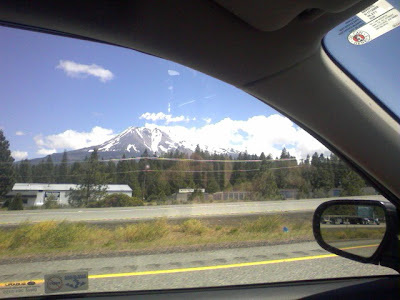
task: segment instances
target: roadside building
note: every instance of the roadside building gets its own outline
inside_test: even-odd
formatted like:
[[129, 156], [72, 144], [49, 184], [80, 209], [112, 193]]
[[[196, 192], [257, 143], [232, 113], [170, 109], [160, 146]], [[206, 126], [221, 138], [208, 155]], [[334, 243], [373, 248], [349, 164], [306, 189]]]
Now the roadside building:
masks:
[[[42, 206], [46, 200], [50, 200], [57, 201], [58, 204], [63, 205], [68, 205], [68, 193], [71, 189], [75, 189], [79, 186], [76, 184], [53, 184], [31, 183], [16, 183], [13, 188], [12, 191], [7, 194], [8, 198], [14, 197], [18, 192], [21, 196], [23, 201], [24, 206], [29, 207], [38, 206]], [[122, 193], [132, 197], [132, 189], [127, 185], [110, 184], [106, 186], [106, 193], [109, 194]]]
[[203, 194], [204, 196], [205, 190], [206, 189], [199, 189], [185, 188], [181, 188], [176, 195], [176, 201], [179, 203], [187, 203], [189, 198], [195, 191]]

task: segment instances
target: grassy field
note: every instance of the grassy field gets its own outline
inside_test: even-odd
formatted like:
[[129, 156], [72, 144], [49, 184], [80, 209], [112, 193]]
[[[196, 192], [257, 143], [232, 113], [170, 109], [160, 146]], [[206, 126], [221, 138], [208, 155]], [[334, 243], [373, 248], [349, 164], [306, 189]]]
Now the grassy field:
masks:
[[376, 239], [381, 240], [384, 236], [387, 228], [363, 228], [357, 227], [355, 228], [323, 228], [321, 231], [323, 239], [327, 242], [334, 242], [361, 240], [366, 239], [364, 240]]
[[[165, 219], [144, 222], [124, 224], [116, 226], [101, 226], [84, 223], [57, 222], [23, 223], [13, 229], [0, 229], [0, 259], [29, 256], [54, 255], [54, 256], [77, 253], [103, 253], [120, 251], [149, 250], [169, 248], [181, 248], [197, 246], [217, 245], [242, 242], [263, 241], [274, 243], [312, 239], [312, 228], [310, 218], [294, 218], [288, 215], [284, 216], [278, 215], [269, 215], [251, 219], [243, 218], [228, 219], [222, 222], [218, 222], [211, 220], [189, 219], [180, 221], [169, 221]], [[290, 231], [284, 232], [283, 227], [287, 227]]]

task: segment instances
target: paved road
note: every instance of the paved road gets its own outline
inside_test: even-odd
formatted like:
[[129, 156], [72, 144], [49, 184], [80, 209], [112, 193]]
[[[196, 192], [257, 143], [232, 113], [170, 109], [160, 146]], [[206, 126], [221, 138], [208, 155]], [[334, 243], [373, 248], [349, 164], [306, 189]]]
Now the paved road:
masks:
[[[0, 265], [0, 296], [31, 295], [44, 294], [43, 281], [44, 275], [62, 272], [81, 271], [89, 271], [89, 291], [106, 291], [160, 289], [243, 284], [343, 277], [374, 275], [397, 274], [390, 269], [379, 266], [362, 264], [332, 255], [319, 247], [315, 242], [304, 242], [292, 244], [245, 248], [225, 249], [208, 251], [117, 257], [68, 260]], [[4, 283], [17, 282], [22, 280], [37, 280], [37, 283], [29, 293], [21, 292], [13, 292], [19, 288], [4, 287]]]
[[[199, 217], [229, 215], [245, 215], [265, 213], [288, 212], [301, 212], [314, 211], [317, 206], [326, 201], [339, 198], [324, 198], [320, 199], [311, 199], [276, 201], [253, 202], [218, 203], [204, 204], [180, 205], [138, 207], [130, 208], [108, 208], [86, 209], [69, 209], [47, 210], [4, 211], [0, 212], [0, 225], [4, 225], [17, 224], [24, 221], [29, 221], [33, 222], [53, 220], [85, 221], [98, 222], [141, 220], [152, 219], [161, 217], [176, 218]], [[352, 197], [359, 199], [371, 199], [384, 200], [383, 196], [365, 196], [361, 197]]]
[[373, 229], [386, 228], [386, 223], [382, 223], [379, 225], [370, 225], [352, 224], [340, 224], [336, 225], [330, 224], [323, 224], [321, 225], [321, 229], [335, 229], [344, 228], [353, 229], [355, 228], [360, 229], [364, 229], [368, 228], [369, 229]]

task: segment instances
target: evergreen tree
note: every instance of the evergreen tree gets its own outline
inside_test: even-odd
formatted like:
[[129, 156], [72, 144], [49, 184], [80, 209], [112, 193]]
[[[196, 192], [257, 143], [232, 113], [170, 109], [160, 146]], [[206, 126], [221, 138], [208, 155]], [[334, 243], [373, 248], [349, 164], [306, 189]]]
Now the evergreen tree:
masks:
[[327, 196], [327, 192], [334, 187], [334, 174], [330, 166], [329, 160], [326, 159], [323, 154], [319, 155], [315, 152], [311, 160], [311, 165], [312, 167], [310, 177], [310, 181], [314, 195], [314, 197], [323, 197]]
[[[72, 165], [69, 175], [70, 175], [68, 181], [71, 183], [78, 184], [81, 180], [82, 175], [83, 171], [83, 167], [81, 163], [77, 162], [74, 162]], [[86, 159], [87, 161], [87, 158]]]
[[54, 165], [52, 159], [52, 158], [49, 154], [46, 159], [46, 161], [44, 167], [44, 172], [46, 176], [45, 184], [46, 183], [53, 183], [55, 182]]
[[263, 199], [279, 199], [280, 197], [279, 191], [276, 182], [273, 171], [267, 169], [261, 173], [257, 175], [257, 176], [253, 182], [253, 187], [255, 192], [260, 194], [261, 195]]
[[106, 180], [108, 184], [117, 184], [119, 183], [117, 180], [116, 166], [115, 162], [111, 161], [110, 160], [107, 164], [106, 171], [105, 169], [106, 175], [107, 180]]
[[22, 199], [21, 194], [17, 193], [16, 196], [14, 196], [10, 203], [8, 205], [8, 210], [23, 210], [23, 203]]
[[98, 152], [95, 148], [89, 159], [85, 163], [83, 170], [83, 175], [80, 180], [79, 185], [76, 189], [71, 189], [69, 193], [69, 204], [74, 207], [85, 207], [92, 203], [96, 202], [105, 196], [107, 187], [106, 182], [106, 178], [104, 172], [102, 172], [102, 167], [101, 162], [99, 162]]
[[40, 164], [34, 165], [32, 167], [32, 181], [36, 183], [44, 183], [45, 181], [44, 166], [44, 161], [42, 160], [38, 163]]
[[351, 170], [349, 170], [344, 177], [342, 183], [343, 192], [342, 193], [343, 196], [357, 196], [362, 195], [362, 189], [365, 185], [364, 181], [358, 174]]
[[60, 164], [57, 169], [57, 173], [56, 180], [57, 183], [68, 183], [70, 182], [70, 178], [68, 178], [69, 173], [68, 166], [68, 158], [66, 150], [64, 150], [64, 151], [61, 163]]
[[219, 189], [219, 187], [216, 179], [215, 178], [214, 174], [210, 173], [212, 174], [208, 177], [207, 187], [206, 191], [209, 193], [214, 193], [218, 191]]
[[15, 182], [15, 175], [13, 165], [14, 160], [11, 155], [9, 148], [9, 143], [6, 139], [4, 135], [2, 130], [0, 128], [0, 199], [6, 195], [10, 191], [11, 191]]
[[50, 156], [47, 156], [46, 161], [45, 160], [41, 160], [39, 164], [32, 168], [32, 178], [33, 182], [38, 183], [53, 183], [54, 181], [54, 165]]
[[116, 167], [116, 173], [117, 183], [120, 184], [129, 184], [130, 180], [130, 175], [129, 170], [130, 172], [130, 166], [129, 162], [125, 160], [126, 158], [125, 154], [123, 154], [122, 159], [123, 160], [119, 160]]
[[274, 162], [274, 167], [279, 168], [275, 172], [276, 183], [279, 189], [296, 188], [296, 182], [299, 183], [299, 178], [295, 178], [297, 174], [294, 170], [289, 168], [292, 167], [297, 166], [297, 162], [294, 157], [290, 155], [289, 151], [284, 147], [281, 152], [280, 159], [294, 159], [292, 160], [280, 161]]
[[18, 182], [25, 183], [32, 183], [32, 169], [29, 160], [26, 159], [21, 161], [18, 168]]
[[141, 186], [139, 182], [138, 164], [137, 162], [132, 160], [131, 162], [130, 160], [130, 165], [129, 170], [131, 171], [128, 184], [132, 190], [132, 195], [135, 197], [141, 198], [142, 197], [142, 193]]

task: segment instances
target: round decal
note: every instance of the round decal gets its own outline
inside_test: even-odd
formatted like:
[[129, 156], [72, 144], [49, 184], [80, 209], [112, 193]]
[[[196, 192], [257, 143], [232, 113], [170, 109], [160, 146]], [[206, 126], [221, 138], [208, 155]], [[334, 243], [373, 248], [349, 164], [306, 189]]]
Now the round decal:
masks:
[[370, 36], [367, 32], [363, 31], [353, 31], [353, 32], [349, 34], [348, 38], [349, 42], [355, 45], [362, 45], [370, 41]]
[[49, 278], [47, 282], [46, 280], [46, 285], [48, 289], [48, 290], [52, 291], [56, 291], [60, 290], [63, 286], [63, 281], [61, 277], [57, 276], [52, 276], [54, 277]]

